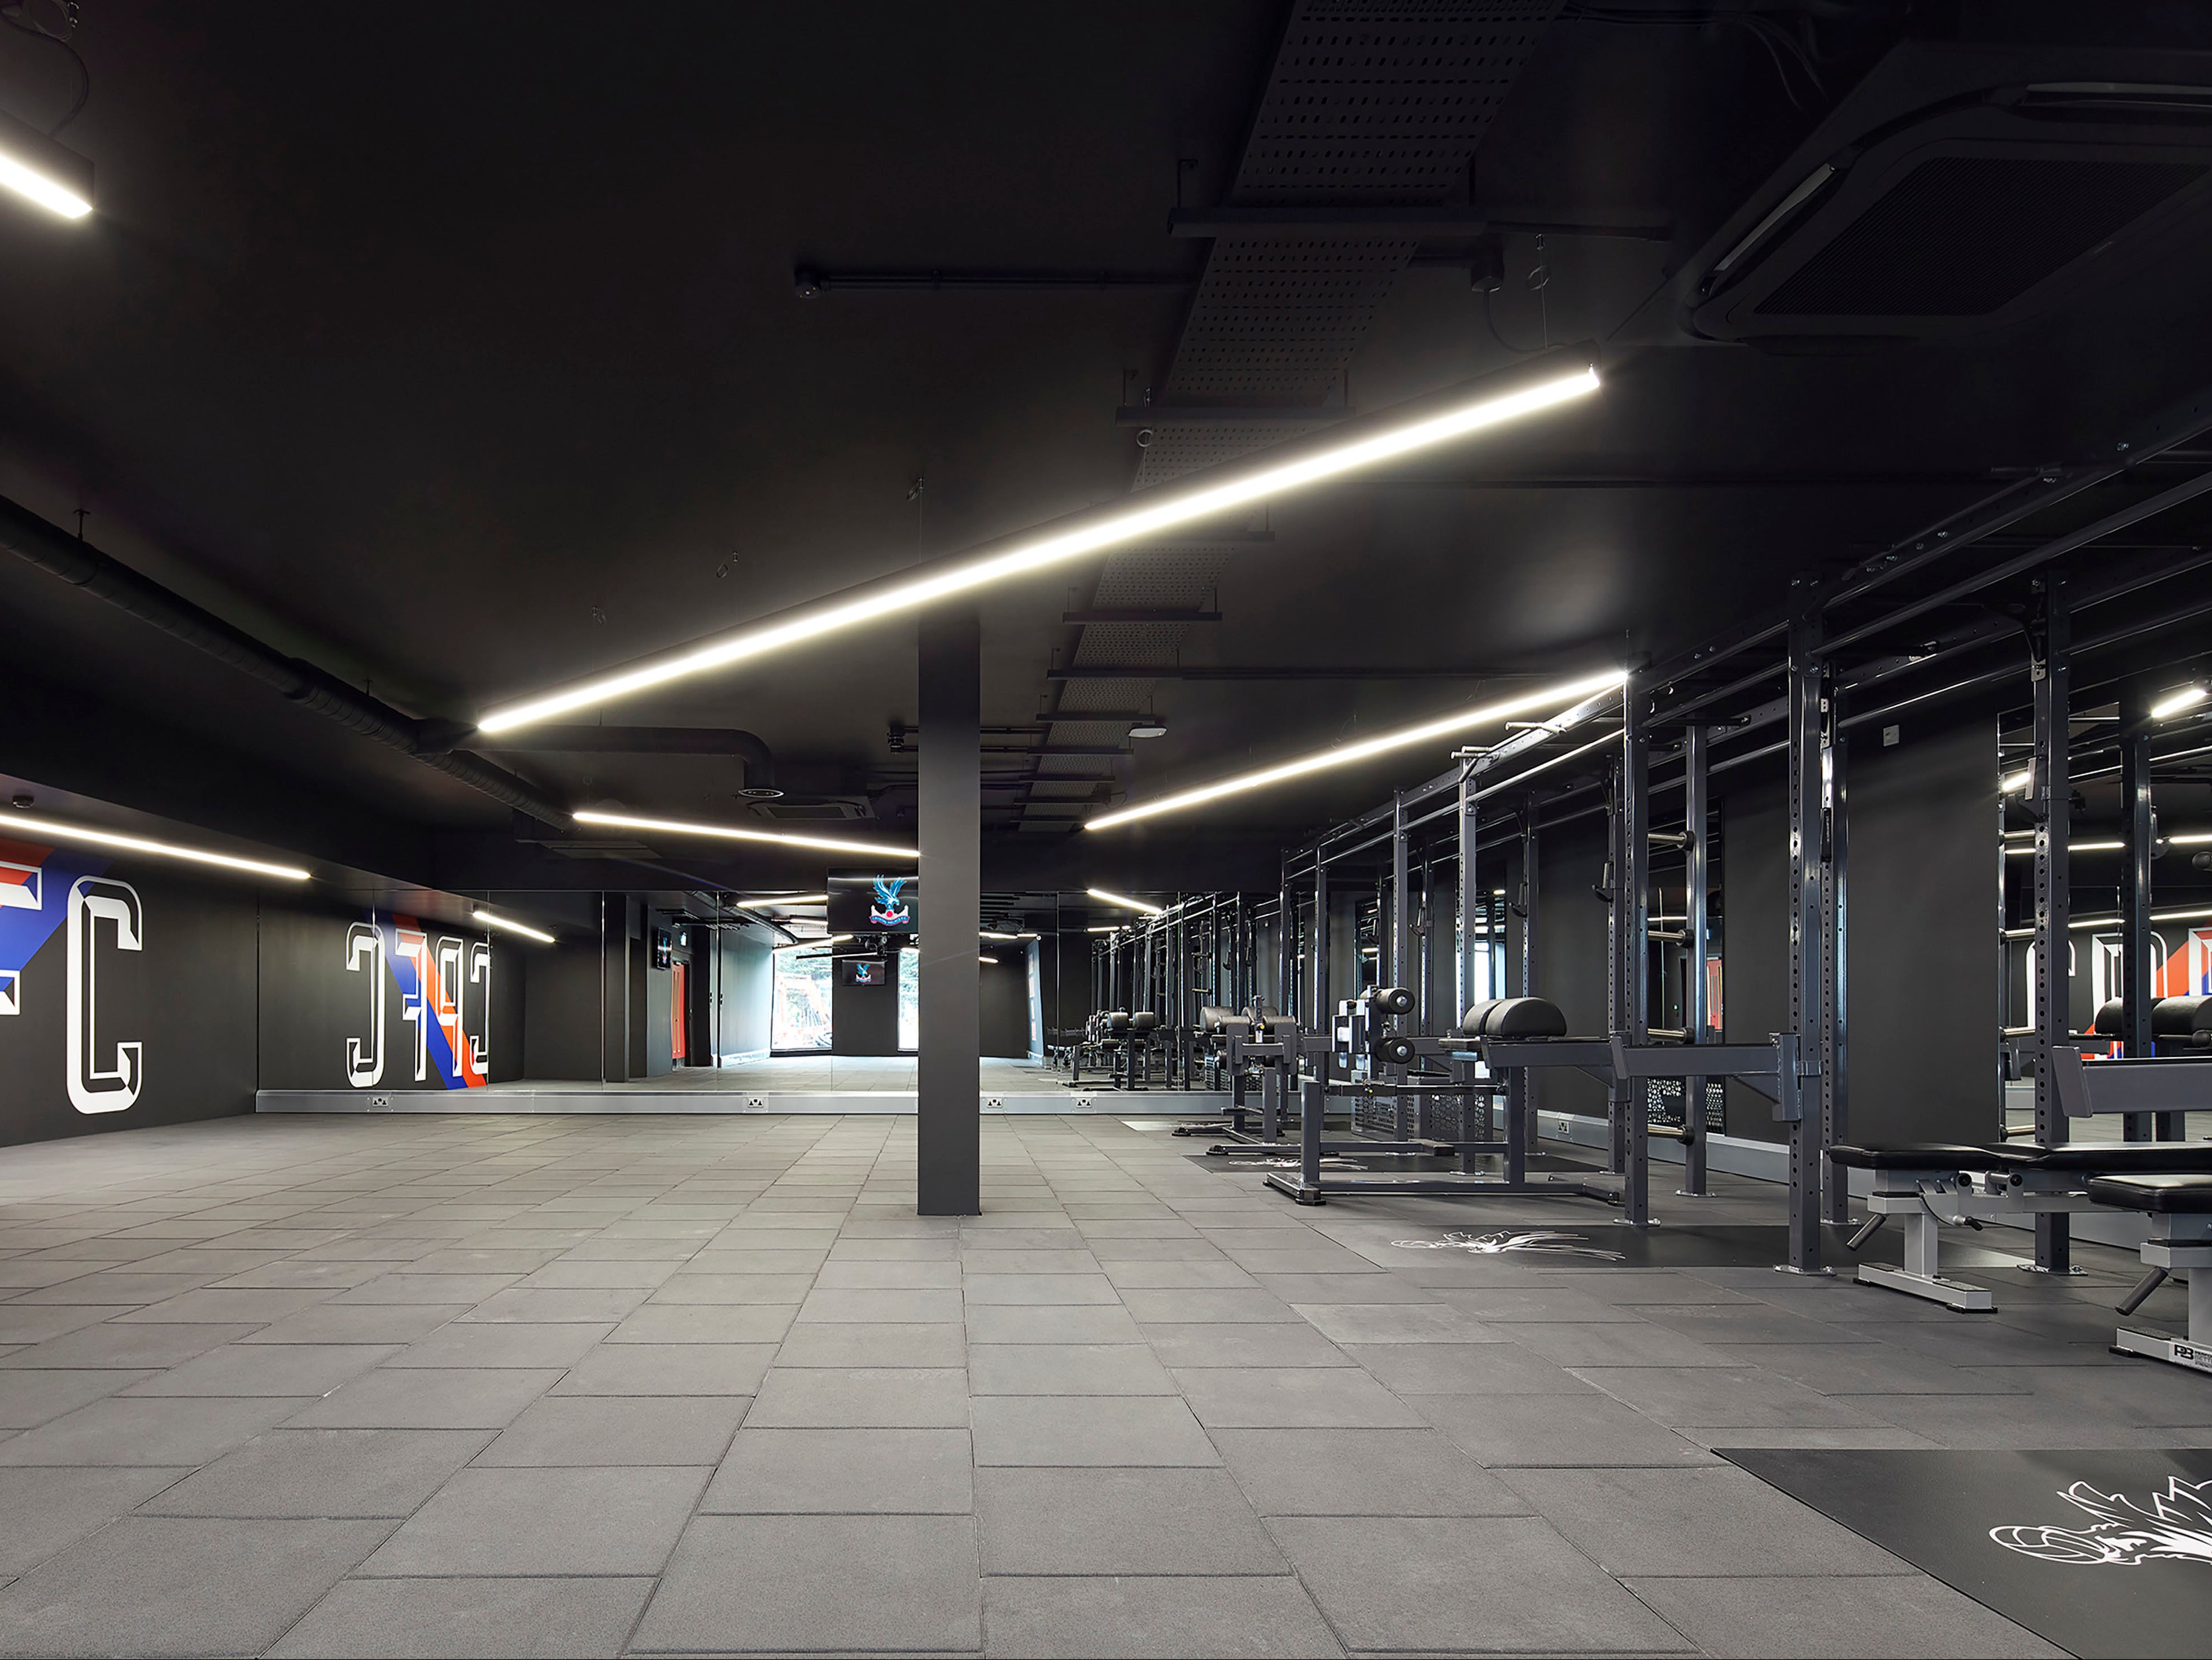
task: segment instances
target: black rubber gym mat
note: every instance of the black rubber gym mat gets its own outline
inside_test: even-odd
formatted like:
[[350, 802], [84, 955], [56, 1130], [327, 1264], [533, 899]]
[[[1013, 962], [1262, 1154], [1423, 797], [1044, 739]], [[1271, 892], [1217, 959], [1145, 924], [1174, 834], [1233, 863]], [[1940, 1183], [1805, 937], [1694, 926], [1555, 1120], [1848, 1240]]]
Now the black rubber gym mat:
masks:
[[2084, 1660], [2113, 1657], [2203, 1657], [2212, 1645], [2212, 1452], [2175, 1451], [1818, 1451], [1714, 1448], [1720, 1456]]

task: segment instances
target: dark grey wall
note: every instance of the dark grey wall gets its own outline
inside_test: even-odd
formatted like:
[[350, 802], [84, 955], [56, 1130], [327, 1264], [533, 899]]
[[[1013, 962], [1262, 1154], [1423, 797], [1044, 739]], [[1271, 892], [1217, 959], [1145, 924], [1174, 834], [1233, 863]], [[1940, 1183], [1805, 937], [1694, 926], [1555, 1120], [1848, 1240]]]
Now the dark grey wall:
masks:
[[[1725, 918], [1722, 994], [1723, 1039], [1730, 1043], [1762, 1043], [1788, 1021], [1788, 823], [1784, 788], [1778, 765], [1764, 779], [1730, 782], [1720, 799], [1724, 846], [1721, 903]], [[1727, 1084], [1726, 1121], [1730, 1136], [1777, 1142], [1786, 1138], [1785, 1128], [1773, 1121], [1771, 1102], [1741, 1084]], [[1855, 906], [1863, 884], [1852, 884]]]
[[[520, 948], [498, 943], [482, 930], [271, 898], [261, 906], [258, 942], [258, 1087], [270, 1089], [374, 1088], [379, 1091], [446, 1090], [454, 1077], [501, 1081], [520, 1077], [525, 1071], [524, 972]], [[422, 936], [430, 967], [428, 1025], [409, 1020], [402, 987], [417, 971], [392, 960], [407, 935]], [[457, 968], [441, 951], [459, 949], [458, 984], [443, 987], [460, 1024], [457, 1035], [435, 1019], [435, 991]], [[380, 1037], [382, 1065], [374, 1085], [354, 1085], [349, 1063], [349, 1043], [359, 1045], [366, 1065], [374, 1055]], [[385, 944], [385, 959], [349, 949], [355, 929], [377, 928]], [[468, 978], [485, 947], [490, 948], [488, 981]], [[466, 1053], [458, 1062], [447, 1059], [456, 1044]], [[380, 1035], [374, 1021], [380, 1001], [384, 1013]]]
[[525, 985], [525, 1076], [535, 1080], [596, 1080], [601, 1076], [600, 1027], [601, 966], [599, 941], [595, 938], [532, 950], [522, 960]]
[[832, 1054], [845, 1056], [888, 1056], [898, 1053], [896, 960], [886, 954], [893, 970], [882, 985], [859, 986], [834, 982], [831, 989]]
[[1854, 742], [1849, 759], [1849, 998], [1850, 1134], [1854, 1140], [1981, 1142], [1999, 1136], [2002, 1119], [1995, 1035], [2000, 1025], [1996, 907], [1997, 860], [1995, 742], [1988, 723], [1968, 722], [1923, 736], [1906, 724], [1900, 745], [1884, 750], [1873, 733]]
[[[0, 1020], [0, 1142], [9, 1143], [178, 1123], [252, 1111], [256, 1074], [255, 890], [248, 886], [183, 881], [161, 869], [0, 842], [0, 858], [40, 867], [37, 882], [11, 883], [17, 903], [0, 910], [0, 967], [16, 970]], [[93, 972], [85, 1069], [136, 1069], [137, 1100], [119, 1111], [82, 1113], [70, 1102], [66, 1012], [69, 979], [68, 918], [71, 892], [80, 877], [91, 881], [88, 894], [137, 909], [138, 949], [123, 949], [115, 923], [94, 914], [80, 933]], [[119, 1045], [139, 1045], [137, 1062], [125, 1061]], [[21, 902], [36, 891], [36, 909]]]
[[1029, 1053], [1029, 1011], [1026, 954], [1011, 945], [1005, 945], [1000, 960], [994, 964], [979, 964], [979, 1053], [988, 1056], [1021, 1058]]
[[[1594, 892], [1602, 875], [1607, 836], [1603, 815], [1592, 815], [1544, 831], [1540, 838], [1536, 928], [1538, 960], [1536, 994], [1559, 1003], [1572, 1035], [1596, 1035], [1607, 1032], [1607, 907]], [[1545, 1069], [1537, 1084], [1543, 1109], [1602, 1117], [1607, 1110], [1604, 1087], [1583, 1074], [1563, 1068]], [[1509, 949], [1518, 936], [1509, 935]]]

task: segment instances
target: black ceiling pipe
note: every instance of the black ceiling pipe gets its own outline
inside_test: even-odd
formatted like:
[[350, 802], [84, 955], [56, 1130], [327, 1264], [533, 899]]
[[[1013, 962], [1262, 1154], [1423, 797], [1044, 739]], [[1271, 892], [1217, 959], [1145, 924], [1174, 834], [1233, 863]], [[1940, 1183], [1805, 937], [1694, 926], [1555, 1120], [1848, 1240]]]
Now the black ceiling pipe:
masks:
[[420, 722], [301, 659], [283, 655], [224, 620], [163, 587], [9, 500], [0, 496], [0, 544], [35, 566], [138, 618], [264, 683], [289, 700], [362, 734], [392, 746], [500, 802], [549, 824], [566, 826], [569, 814], [524, 779], [471, 754], [441, 747], [438, 725]]
[[744, 760], [745, 787], [741, 793], [752, 798], [772, 798], [783, 793], [776, 788], [774, 757], [766, 742], [754, 733], [737, 729], [654, 726], [611, 726], [570, 724], [526, 728], [509, 736], [489, 737], [483, 747], [506, 751], [562, 753], [733, 755]]

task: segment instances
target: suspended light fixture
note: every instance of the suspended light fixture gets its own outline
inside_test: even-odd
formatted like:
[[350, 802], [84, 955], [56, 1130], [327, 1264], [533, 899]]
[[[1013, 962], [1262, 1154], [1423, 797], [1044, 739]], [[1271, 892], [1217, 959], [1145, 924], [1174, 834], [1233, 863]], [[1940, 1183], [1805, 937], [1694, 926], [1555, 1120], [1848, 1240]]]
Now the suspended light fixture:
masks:
[[93, 163], [24, 122], [0, 112], [0, 185], [66, 220], [81, 220], [92, 213]]
[[479, 908], [471, 912], [474, 920], [489, 927], [515, 933], [548, 944], [557, 943], [556, 937], [553, 934], [510, 918], [501, 917]]
[[2148, 712], [2151, 719], [2163, 720], [2197, 706], [2212, 694], [2212, 689], [2202, 685], [2191, 685], [2170, 693], [2152, 706]]
[[1158, 916], [1164, 914], [1165, 909], [1133, 898], [1093, 888], [1085, 889], [1089, 896], [1102, 902], [1133, 910], [1147, 916]]
[[1585, 699], [1622, 687], [1626, 678], [1623, 671], [1613, 670], [1377, 736], [1133, 806], [1091, 819], [1085, 827], [1095, 832], [1206, 803], [1227, 796], [1259, 789], [1314, 772], [1354, 764], [1388, 752], [1459, 733], [1480, 725], [1496, 723], [1530, 709], [1562, 702], [1570, 706], [1557, 720]]
[[774, 844], [843, 853], [913, 859], [920, 857], [915, 849], [750, 829], [732, 826], [675, 820], [580, 809], [570, 815], [579, 823], [744, 841]]
[[1415, 454], [1589, 395], [1601, 384], [1588, 347], [1551, 353], [1528, 364], [1340, 426], [1062, 519], [948, 561], [929, 564], [546, 693], [493, 709], [478, 722], [485, 733], [505, 731], [751, 659], [803, 641], [878, 622], [884, 617], [1243, 508], [1397, 457]]
[[202, 864], [290, 881], [309, 881], [312, 873], [305, 869], [221, 853], [173, 843], [101, 830], [12, 810], [0, 816], [0, 836], [23, 833], [32, 838], [85, 844]]

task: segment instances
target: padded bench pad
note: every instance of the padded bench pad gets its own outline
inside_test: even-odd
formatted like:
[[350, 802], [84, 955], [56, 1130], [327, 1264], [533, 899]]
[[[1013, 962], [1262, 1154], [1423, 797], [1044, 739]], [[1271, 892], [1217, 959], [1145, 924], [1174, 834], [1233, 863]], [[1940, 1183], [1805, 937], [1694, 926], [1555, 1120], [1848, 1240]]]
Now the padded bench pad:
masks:
[[2099, 1203], [2120, 1208], [2164, 1214], [2212, 1214], [2212, 1174], [2143, 1174], [2095, 1177], [2087, 1184], [2087, 1193]]
[[2048, 1148], [2026, 1144], [2009, 1150], [2024, 1155], [2034, 1168], [2056, 1172], [2085, 1172], [2117, 1176], [2155, 1175], [2212, 1175], [2212, 1142], [2141, 1144], [2077, 1143]]
[[1480, 1001], [1468, 1008], [1459, 1030], [1462, 1036], [1519, 1039], [1563, 1037], [1568, 1033], [1565, 1017], [1557, 1004], [1536, 997]]
[[2011, 1168], [2033, 1162], [2010, 1148], [1994, 1148], [1959, 1144], [1923, 1143], [1878, 1146], [1837, 1144], [1827, 1148], [1830, 1160], [1841, 1167], [1882, 1171], [1990, 1171]]

